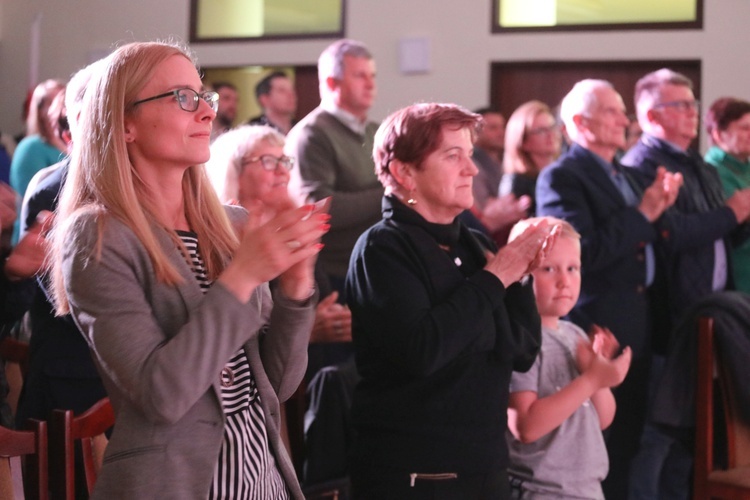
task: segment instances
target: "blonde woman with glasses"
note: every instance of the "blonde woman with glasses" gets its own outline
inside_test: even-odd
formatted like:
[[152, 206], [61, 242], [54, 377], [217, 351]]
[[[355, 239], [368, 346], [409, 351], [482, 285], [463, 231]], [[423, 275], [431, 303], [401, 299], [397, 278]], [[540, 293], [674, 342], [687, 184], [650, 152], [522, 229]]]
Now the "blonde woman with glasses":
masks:
[[532, 201], [528, 211], [531, 216], [535, 214], [535, 189], [537, 176], [541, 170], [556, 160], [561, 151], [562, 138], [560, 128], [550, 108], [540, 101], [532, 100], [521, 105], [513, 113], [506, 124], [505, 144], [503, 164], [504, 174], [501, 180], [499, 191], [500, 196], [512, 193], [517, 197], [528, 196]]
[[[222, 202], [238, 204], [249, 210], [260, 210], [266, 219], [273, 217], [280, 211], [295, 205], [288, 192], [288, 184], [295, 159], [284, 154], [285, 137], [274, 128], [264, 125], [246, 125], [230, 130], [218, 138], [211, 146], [211, 158], [206, 165], [206, 172]], [[310, 341], [316, 346], [311, 346], [308, 373], [309, 378], [321, 368], [339, 362], [339, 351], [344, 350], [343, 346], [331, 345], [351, 342], [351, 314], [348, 308], [337, 302], [338, 292], [332, 291], [326, 285], [325, 279], [320, 279], [319, 284], [322, 299], [316, 308], [316, 315]]]
[[[92, 498], [303, 498], [291, 464], [279, 437], [279, 402], [291, 396], [304, 374], [308, 339], [316, 297], [313, 275], [314, 260], [327, 227], [328, 214], [313, 212], [313, 206], [285, 209], [264, 222], [258, 212], [222, 206], [205, 175], [202, 164], [208, 160], [211, 127], [218, 104], [217, 93], [204, 90], [194, 62], [185, 50], [168, 43], [132, 43], [116, 50], [86, 92], [81, 122], [82, 141], [75, 142], [70, 171], [63, 191], [54, 238], [54, 290], [58, 313], [71, 312], [90, 346], [116, 413], [116, 423]], [[266, 282], [278, 277], [279, 284], [272, 297]]]

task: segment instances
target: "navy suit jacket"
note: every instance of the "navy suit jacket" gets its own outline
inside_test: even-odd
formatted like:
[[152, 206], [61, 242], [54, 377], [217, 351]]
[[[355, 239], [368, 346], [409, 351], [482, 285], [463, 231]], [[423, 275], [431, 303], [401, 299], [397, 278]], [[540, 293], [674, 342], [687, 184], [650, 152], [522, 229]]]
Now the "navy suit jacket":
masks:
[[[659, 240], [656, 246], [656, 255], [664, 272], [663, 279], [657, 279], [654, 287], [664, 302], [665, 317], [659, 320], [660, 330], [667, 334], [675, 328], [684, 314], [700, 299], [713, 292], [712, 286], [715, 258], [715, 241], [723, 238], [726, 250], [731, 249], [730, 234], [739, 226], [731, 209], [725, 203], [718, 173], [694, 152], [680, 153], [652, 137], [646, 135], [623, 157], [622, 162], [634, 174], [633, 178], [642, 186], [653, 182], [658, 166], [665, 166], [669, 171], [682, 173], [685, 182], [674, 205], [667, 210], [658, 221]], [[730, 252], [726, 252], [727, 266], [727, 289], [732, 289]], [[665, 338], [661, 343], [665, 348], [669, 340]]]
[[569, 318], [587, 331], [594, 324], [610, 328], [623, 346], [632, 346], [635, 356], [650, 355], [650, 321], [646, 287], [645, 245], [656, 240], [657, 233], [652, 224], [633, 206], [629, 206], [616, 186], [599, 164], [591, 152], [574, 144], [568, 152], [552, 165], [541, 171], [536, 186], [537, 216], [552, 216], [568, 221], [581, 235], [582, 280], [580, 297]]

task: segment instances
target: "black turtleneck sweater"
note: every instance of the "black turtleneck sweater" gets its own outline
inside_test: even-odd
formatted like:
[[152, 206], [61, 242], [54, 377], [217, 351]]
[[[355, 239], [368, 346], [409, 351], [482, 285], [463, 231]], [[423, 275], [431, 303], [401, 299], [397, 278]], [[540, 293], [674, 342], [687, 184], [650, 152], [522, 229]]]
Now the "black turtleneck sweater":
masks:
[[490, 242], [457, 222], [448, 225], [432, 224], [393, 197], [383, 198], [383, 220], [361, 235], [354, 249], [346, 282], [346, 299], [352, 311], [354, 344], [358, 371], [363, 378], [355, 391], [351, 413], [358, 436], [354, 448], [354, 460], [417, 472], [483, 473], [508, 466], [505, 436], [508, 389], [511, 370], [526, 370], [537, 355], [540, 335], [540, 322], [531, 287], [514, 284], [506, 290], [498, 278], [485, 270], [485, 249], [493, 249]]

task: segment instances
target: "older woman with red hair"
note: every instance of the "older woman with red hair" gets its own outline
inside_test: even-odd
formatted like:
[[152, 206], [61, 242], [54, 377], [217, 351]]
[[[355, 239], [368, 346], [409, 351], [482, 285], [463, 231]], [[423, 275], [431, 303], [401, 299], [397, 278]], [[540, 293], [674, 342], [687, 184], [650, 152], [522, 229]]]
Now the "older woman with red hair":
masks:
[[355, 498], [372, 499], [384, 498], [417, 499], [447, 498], [500, 499], [508, 498], [506, 424], [509, 382], [511, 370], [527, 370], [537, 355], [541, 324], [530, 286], [520, 282], [537, 265], [552, 231], [545, 222], [532, 227], [498, 252], [491, 242], [464, 226], [456, 217], [473, 205], [472, 182], [478, 171], [471, 158], [478, 116], [452, 104], [416, 104], [395, 112], [382, 123], [376, 135], [373, 155], [379, 179], [384, 186], [383, 219], [360, 236], [351, 258], [345, 289], [353, 320], [353, 335], [358, 372], [362, 378], [355, 391], [351, 413], [356, 433], [350, 474]]

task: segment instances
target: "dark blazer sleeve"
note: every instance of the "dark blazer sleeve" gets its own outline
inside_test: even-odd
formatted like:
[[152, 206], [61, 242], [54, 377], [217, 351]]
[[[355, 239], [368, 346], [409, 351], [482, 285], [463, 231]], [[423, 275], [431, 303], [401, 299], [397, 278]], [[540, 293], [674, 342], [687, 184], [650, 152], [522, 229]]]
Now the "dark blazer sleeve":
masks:
[[[732, 210], [725, 205], [717, 208], [697, 210], [693, 205], [691, 197], [705, 198], [703, 193], [691, 193], [689, 185], [684, 185], [674, 205], [665, 211], [656, 224], [661, 239], [666, 249], [673, 252], [679, 252], [700, 247], [727, 236], [737, 227], [737, 221]], [[644, 189], [654, 181], [657, 168], [661, 165], [670, 165], [670, 160], [665, 157], [659, 157], [658, 152], [648, 151], [639, 144], [626, 158], [634, 179]], [[707, 170], [703, 173], [706, 182], [720, 183], [717, 172]]]
[[597, 272], [608, 268], [619, 260], [632, 255], [635, 250], [656, 239], [656, 232], [654, 228], [636, 207], [627, 206], [622, 196], [599, 166], [586, 159], [569, 159], [541, 171], [537, 184], [536, 192], [537, 216], [552, 216], [569, 221], [581, 235], [582, 269], [586, 272]]

